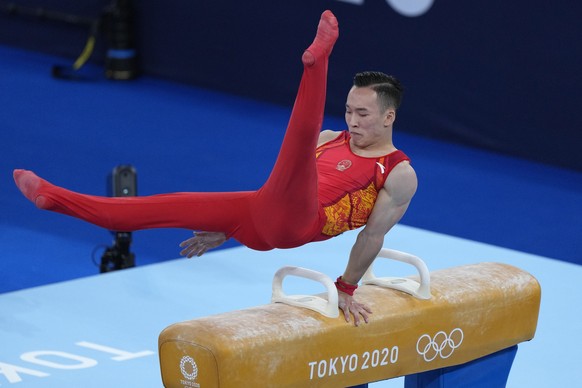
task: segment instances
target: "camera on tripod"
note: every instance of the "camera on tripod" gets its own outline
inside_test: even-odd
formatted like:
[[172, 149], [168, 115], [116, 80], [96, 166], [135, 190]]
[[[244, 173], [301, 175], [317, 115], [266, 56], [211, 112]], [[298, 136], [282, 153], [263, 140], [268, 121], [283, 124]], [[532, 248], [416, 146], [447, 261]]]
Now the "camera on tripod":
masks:
[[[135, 265], [135, 256], [130, 250], [132, 239], [132, 232], [127, 232], [113, 231], [115, 238], [112, 246], [107, 248], [102, 256], [100, 266], [100, 272], [102, 273], [134, 267]], [[137, 174], [135, 168], [130, 165], [121, 165], [114, 168], [108, 180], [108, 190], [113, 197], [137, 196]]]
[[135, 22], [135, 12], [132, 0], [114, 0], [106, 9], [101, 20], [108, 44], [105, 61], [105, 72], [107, 78], [115, 80], [129, 80], [135, 78], [138, 74], [138, 67], [136, 49]]
[[131, 236], [131, 232], [115, 232], [115, 238], [113, 246], [107, 248], [101, 258], [100, 271], [102, 273], [134, 267], [135, 265], [135, 253], [130, 252]]

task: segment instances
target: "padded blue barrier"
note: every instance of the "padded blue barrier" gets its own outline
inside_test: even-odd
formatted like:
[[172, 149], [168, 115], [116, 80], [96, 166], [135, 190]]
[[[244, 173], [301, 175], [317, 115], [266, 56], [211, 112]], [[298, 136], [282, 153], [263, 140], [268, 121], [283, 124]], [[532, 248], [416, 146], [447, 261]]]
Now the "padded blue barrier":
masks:
[[[516, 345], [464, 364], [448, 367], [411, 375], [405, 377], [405, 388], [457, 388], [461, 387], [482, 388], [502, 388], [506, 386], [507, 381], [513, 361], [517, 352], [518, 346]], [[368, 388], [368, 384], [357, 385], [349, 388]]]
[[487, 356], [456, 366], [447, 367], [411, 375], [405, 377], [405, 388], [456, 388], [460, 387], [483, 388], [502, 388], [506, 386], [507, 381], [511, 367], [517, 351], [518, 345], [513, 346]]

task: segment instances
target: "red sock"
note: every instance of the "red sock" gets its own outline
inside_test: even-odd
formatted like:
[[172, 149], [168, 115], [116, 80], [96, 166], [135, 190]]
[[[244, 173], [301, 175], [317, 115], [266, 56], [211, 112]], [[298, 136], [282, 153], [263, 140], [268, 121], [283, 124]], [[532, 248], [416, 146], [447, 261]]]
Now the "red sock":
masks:
[[316, 36], [313, 42], [303, 55], [302, 60], [306, 66], [311, 66], [316, 62], [317, 58], [328, 57], [339, 35], [338, 23], [337, 20], [331, 11], [327, 10], [321, 16]]

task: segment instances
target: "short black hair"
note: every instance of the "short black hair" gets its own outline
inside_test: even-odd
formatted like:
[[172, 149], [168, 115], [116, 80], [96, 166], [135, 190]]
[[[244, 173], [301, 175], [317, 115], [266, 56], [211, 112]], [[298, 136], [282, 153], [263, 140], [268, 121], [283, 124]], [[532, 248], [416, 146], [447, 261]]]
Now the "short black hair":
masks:
[[355, 74], [353, 81], [353, 86], [358, 87], [370, 87], [377, 93], [380, 106], [384, 112], [389, 106], [397, 110], [400, 106], [403, 92], [403, 88], [400, 82], [393, 76], [377, 71], [366, 71]]

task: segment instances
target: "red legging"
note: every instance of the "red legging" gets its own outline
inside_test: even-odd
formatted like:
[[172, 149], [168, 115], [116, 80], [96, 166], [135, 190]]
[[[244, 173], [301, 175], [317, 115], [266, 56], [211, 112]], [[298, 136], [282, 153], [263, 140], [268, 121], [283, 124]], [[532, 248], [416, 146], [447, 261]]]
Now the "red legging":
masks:
[[337, 23], [332, 14], [327, 12], [322, 15], [316, 39], [303, 56], [304, 70], [294, 106], [282, 145], [274, 167], [266, 183], [257, 191], [213, 193], [177, 193], [138, 197], [103, 197], [80, 194], [53, 185], [39, 178], [35, 183], [34, 194], [26, 195], [40, 207], [79, 218], [110, 230], [123, 231], [170, 227], [217, 232], [222, 232], [252, 249], [261, 250], [295, 247], [319, 239], [325, 217], [318, 200], [315, 150], [322, 124], [326, 93], [328, 58], [337, 36]]

